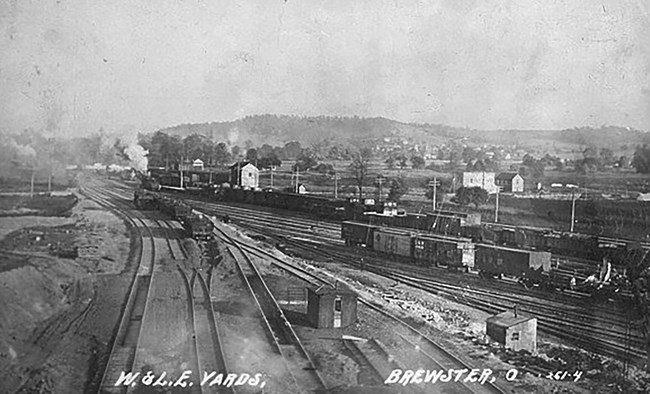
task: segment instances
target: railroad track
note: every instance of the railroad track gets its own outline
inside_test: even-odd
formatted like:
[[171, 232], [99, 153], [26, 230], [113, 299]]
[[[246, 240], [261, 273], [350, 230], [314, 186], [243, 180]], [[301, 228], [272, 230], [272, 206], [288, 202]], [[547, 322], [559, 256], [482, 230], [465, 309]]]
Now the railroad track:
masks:
[[[426, 358], [423, 365], [437, 365], [455, 369], [472, 369], [468, 364], [447, 350], [440, 344], [425, 335], [404, 320], [386, 311], [369, 300], [359, 298], [360, 302], [368, 308], [383, 317], [388, 318], [398, 323], [404, 331], [404, 337], [411, 336], [411, 343], [419, 342], [418, 349], [425, 347], [429, 351], [420, 351], [422, 357]], [[326, 284], [334, 286], [332, 281], [298, 266], [287, 262], [271, 253], [255, 246], [247, 244], [238, 244], [232, 238], [225, 236], [224, 241], [232, 245], [236, 245], [250, 253], [265, 257], [275, 265], [315, 286]], [[459, 382], [455, 382], [450, 389], [462, 393], [506, 393], [503, 389], [492, 382], [487, 382], [483, 385], [465, 385]], [[417, 393], [421, 392], [421, 387], [410, 387], [405, 391]], [[219, 225], [215, 223], [215, 229]], [[364, 364], [363, 360], [359, 361]]]
[[[564, 337], [578, 343], [591, 350], [595, 350], [598, 353], [614, 356], [625, 359], [628, 355], [628, 344], [621, 345], [613, 343], [601, 342], [597, 345], [597, 349], [594, 348], [593, 338], [589, 338], [589, 335], [593, 336], [594, 332], [584, 335], [584, 340], [576, 340], [575, 335], [575, 331], [570, 329], [558, 330], [556, 325], [564, 321], [548, 315], [548, 325], [544, 324], [539, 324], [544, 330], [560, 337]], [[516, 301], [512, 300], [510, 304], [505, 304], [503, 299], [487, 301], [484, 297], [477, 297], [471, 298], [467, 296], [463, 298], [472, 306], [477, 305], [482, 309], [492, 313], [506, 309], [512, 306]], [[213, 206], [217, 204], [198, 203], [204, 208], [209, 208], [211, 213], [220, 213]], [[257, 231], [263, 231], [263, 226], [257, 226], [239, 222], [245, 227]], [[629, 328], [619, 331], [619, 340], [626, 336], [629, 336]], [[251, 216], [251, 211], [257, 210], [245, 210], [249, 213], [248, 221], [257, 221], [256, 216]], [[601, 329], [600, 337], [612, 337], [608, 333]], [[413, 278], [403, 277], [396, 277], [399, 281], [413, 280]], [[428, 291], [440, 292], [440, 288], [433, 288], [429, 287]], [[295, 246], [305, 248], [305, 246], [295, 241]], [[455, 290], [462, 295], [463, 289], [459, 288]], [[274, 238], [275, 234], [269, 235], [267, 230], [265, 235]], [[385, 268], [380, 268], [380, 273], [385, 274]], [[230, 211], [225, 211], [234, 217], [235, 215]], [[314, 252], [313, 248], [309, 248], [309, 252]], [[349, 254], [345, 260], [350, 260]], [[573, 327], [582, 324], [578, 322]], [[610, 347], [609, 351], [602, 351]], [[332, 253], [327, 253], [330, 257]], [[349, 261], [344, 262], [349, 265]], [[621, 333], [625, 330], [625, 334]], [[455, 297], [459, 298], [457, 294]]]
[[[114, 204], [101, 195], [101, 191], [94, 188], [82, 188], [81, 192], [97, 203], [126, 220], [134, 228], [139, 232], [142, 243], [141, 253], [138, 259], [120, 322], [118, 330], [113, 340], [110, 353], [99, 387], [99, 393], [121, 393], [127, 391], [122, 387], [114, 386], [123, 371], [133, 371], [142, 325], [143, 316], [146, 310], [152, 276], [156, 259], [154, 236], [143, 220], [126, 215]], [[144, 231], [148, 233], [149, 242], [144, 242]]]
[[310, 357], [281, 309], [265, 283], [260, 273], [248, 255], [238, 244], [234, 239], [215, 225], [215, 235], [222, 239], [230, 241], [227, 250], [236, 265], [242, 281], [250, 293], [261, 315], [268, 337], [284, 361], [288, 373], [297, 392], [312, 392], [326, 388], [324, 381], [315, 367]]
[[[179, 237], [170, 235], [177, 232], [176, 222], [164, 219], [147, 219], [139, 212], [135, 215], [128, 215], [124, 212], [131, 208], [121, 195], [101, 190], [101, 186], [94, 186], [85, 191], [89, 196], [130, 220], [136, 228], [147, 231], [150, 239], [151, 265], [147, 270], [143, 270], [140, 264], [136, 270], [136, 274], [120, 324], [102, 380], [99, 391], [103, 393], [120, 393], [133, 391], [133, 387], [115, 386], [123, 372], [138, 372], [143, 366], [144, 354], [139, 342], [144, 330], [153, 279], [156, 250], [161, 247], [160, 238], [157, 245], [151, 226], [147, 222], [156, 223], [158, 234], [163, 236], [163, 240], [173, 261], [189, 257]], [[188, 365], [199, 375], [191, 378], [192, 384], [185, 389], [189, 392], [198, 393], [219, 391], [226, 393], [233, 392], [232, 388], [226, 387], [212, 388], [199, 384], [201, 371], [218, 371], [222, 373], [229, 371], [222, 353], [214, 311], [210, 299], [208, 286], [200, 272], [192, 270], [191, 280], [179, 265], [177, 275], [183, 282], [187, 296], [187, 330], [191, 335], [191, 358]], [[108, 201], [102, 194], [111, 196], [115, 201]], [[197, 294], [193, 291], [194, 283], [198, 288]], [[149, 337], [149, 342], [156, 339]]]
[[[567, 324], [566, 316], [572, 312], [566, 312], [563, 320], [555, 316], [557, 308], [567, 307], [561, 303], [549, 312], [549, 308], [544, 304], [547, 300], [530, 304], [529, 309], [524, 309], [540, 318], [540, 328], [544, 331], [556, 336], [573, 342], [577, 345], [600, 354], [624, 360], [642, 361], [644, 354], [642, 343], [643, 339], [638, 335], [630, 335], [629, 328], [624, 320], [625, 315], [619, 314], [619, 320], [613, 320], [609, 311], [604, 317], [599, 319], [590, 314], [576, 313], [582, 316], [582, 320]], [[375, 264], [366, 262], [366, 266], [371, 270], [375, 267], [375, 272], [393, 279], [422, 289], [429, 292], [442, 293], [462, 303], [476, 307], [490, 313], [495, 313], [510, 309], [516, 304], [521, 305], [519, 296], [515, 301], [510, 294], [505, 295], [502, 291], [494, 294], [495, 290], [485, 291], [474, 297], [467, 296], [467, 289], [460, 286], [453, 286], [421, 277], [415, 278], [403, 274], [402, 268], [398, 269], [394, 268], [394, 263]], [[289, 243], [298, 248], [306, 249], [311, 253], [320, 254], [328, 258], [335, 257], [340, 263], [359, 267], [349, 262], [359, 260], [347, 254], [338, 254], [330, 247], [326, 252], [315, 248], [307, 247], [302, 243], [284, 238], [283, 242]], [[618, 324], [617, 332], [613, 336], [610, 331], [602, 327], [610, 327], [613, 322]], [[259, 226], [243, 226], [255, 231], [263, 231]], [[612, 336], [616, 337], [619, 342], [611, 341]], [[279, 239], [267, 233], [269, 237]], [[428, 284], [422, 285], [423, 280]], [[591, 327], [585, 328], [586, 323]], [[592, 322], [585, 322], [591, 318]]]

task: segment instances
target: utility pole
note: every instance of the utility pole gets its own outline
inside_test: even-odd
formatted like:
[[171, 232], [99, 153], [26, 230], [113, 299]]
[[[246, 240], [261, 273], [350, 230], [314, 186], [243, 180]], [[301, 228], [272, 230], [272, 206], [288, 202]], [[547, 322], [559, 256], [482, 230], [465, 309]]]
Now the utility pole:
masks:
[[437, 187], [439, 183], [436, 176], [433, 181], [429, 182], [428, 186], [433, 188], [432, 193], [432, 210], [434, 211], [436, 210], [437, 196]]
[[576, 199], [574, 194], [572, 191], [572, 204], [571, 219], [570, 232], [573, 232], [574, 230], [575, 215], [575, 211]]
[[30, 187], [30, 198], [33, 198], [34, 190], [34, 186], [35, 170], [36, 169], [32, 168], [31, 178]]
[[184, 162], [183, 156], [181, 156], [181, 160], [179, 170], [180, 168], [180, 187], [182, 190], [183, 186], [183, 160]]
[[337, 199], [338, 199], [338, 184], [337, 182], [339, 178], [339, 176], [336, 172], [334, 175], [334, 198]]
[[299, 168], [296, 164], [296, 172], [295, 189], [295, 193], [298, 193], [299, 191]]
[[379, 196], [378, 200], [380, 203], [382, 199], [383, 189], [383, 184], [385, 180], [385, 178], [381, 175], [376, 178], [376, 181], [379, 187]]
[[270, 170], [271, 172], [271, 188], [275, 187], [274, 186], [274, 174], [275, 166], [271, 166]]
[[495, 223], [499, 222], [498, 221], [498, 216], [499, 198], [499, 194], [500, 188], [501, 187], [497, 186], [496, 192], [496, 196], [495, 213]]

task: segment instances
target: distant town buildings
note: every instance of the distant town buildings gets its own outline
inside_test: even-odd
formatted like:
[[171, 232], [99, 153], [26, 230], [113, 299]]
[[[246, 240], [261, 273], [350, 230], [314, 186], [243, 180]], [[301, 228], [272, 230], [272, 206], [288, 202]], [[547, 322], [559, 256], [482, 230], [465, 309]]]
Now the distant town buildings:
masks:
[[516, 173], [510, 172], [504, 172], [497, 175], [495, 180], [498, 187], [500, 187], [500, 191], [508, 193], [520, 193], [524, 192], [524, 180], [522, 176]]
[[234, 164], [229, 167], [230, 171], [230, 185], [236, 185], [243, 188], [249, 188], [254, 189], [259, 187], [259, 170], [254, 165], [249, 162], [243, 161]]
[[203, 171], [204, 167], [204, 163], [201, 159], [197, 159], [193, 161], [192, 166], [192, 170], [197, 171]]
[[463, 172], [462, 186], [467, 188], [470, 187], [478, 187], [482, 188], [490, 193], [496, 193], [497, 187], [495, 181], [495, 172]]

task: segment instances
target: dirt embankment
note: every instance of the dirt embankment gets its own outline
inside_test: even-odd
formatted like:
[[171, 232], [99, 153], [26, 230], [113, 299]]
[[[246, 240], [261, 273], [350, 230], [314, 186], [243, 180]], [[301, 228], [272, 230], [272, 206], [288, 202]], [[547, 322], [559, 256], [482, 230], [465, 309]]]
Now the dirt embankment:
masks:
[[82, 197], [66, 218], [25, 216], [0, 218], [0, 298], [3, 302], [0, 306], [0, 392], [63, 392], [67, 393], [86, 392], [96, 378], [98, 367], [105, 357], [128, 281], [130, 235], [123, 221]]

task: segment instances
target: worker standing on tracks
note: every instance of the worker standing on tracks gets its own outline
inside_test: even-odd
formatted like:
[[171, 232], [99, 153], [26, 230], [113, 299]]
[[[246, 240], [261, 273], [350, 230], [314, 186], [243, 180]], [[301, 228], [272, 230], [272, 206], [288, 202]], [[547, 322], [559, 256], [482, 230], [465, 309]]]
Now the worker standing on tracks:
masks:
[[365, 270], [365, 265], [364, 258], [361, 258], [360, 261], [360, 270], [363, 271]]
[[575, 290], [576, 284], [577, 280], [576, 282], [575, 272], [574, 272], [571, 278], [570, 283], [570, 288], [572, 291]]

